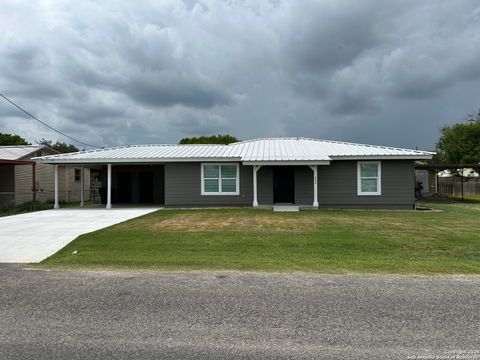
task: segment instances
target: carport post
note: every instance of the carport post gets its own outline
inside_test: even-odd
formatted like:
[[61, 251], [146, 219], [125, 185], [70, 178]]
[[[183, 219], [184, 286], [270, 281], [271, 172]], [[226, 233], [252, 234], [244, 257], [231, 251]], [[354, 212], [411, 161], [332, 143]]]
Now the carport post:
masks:
[[80, 188], [80, 207], [84, 207], [84, 167], [81, 167], [81, 171]]
[[314, 165], [313, 167], [314, 175], [313, 186], [314, 184], [314, 198], [313, 205], [314, 207], [318, 207], [319, 206], [318, 199], [318, 165]]
[[58, 209], [59, 207], [59, 193], [58, 174], [58, 164], [55, 164], [54, 167], [54, 209]]
[[107, 166], [107, 201], [106, 208], [109, 209], [112, 207], [111, 202], [111, 181], [112, 175], [111, 170], [112, 172], [112, 167], [110, 163]]
[[313, 178], [314, 194], [313, 207], [317, 207], [319, 206], [318, 199], [318, 165], [313, 165], [309, 166], [313, 172]]

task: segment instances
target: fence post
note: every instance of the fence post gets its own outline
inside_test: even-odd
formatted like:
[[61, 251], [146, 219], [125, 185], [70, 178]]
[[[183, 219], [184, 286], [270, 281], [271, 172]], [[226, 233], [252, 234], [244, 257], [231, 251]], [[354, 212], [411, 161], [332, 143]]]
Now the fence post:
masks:
[[464, 200], [464, 170], [462, 167], [461, 180], [461, 192], [462, 200]]

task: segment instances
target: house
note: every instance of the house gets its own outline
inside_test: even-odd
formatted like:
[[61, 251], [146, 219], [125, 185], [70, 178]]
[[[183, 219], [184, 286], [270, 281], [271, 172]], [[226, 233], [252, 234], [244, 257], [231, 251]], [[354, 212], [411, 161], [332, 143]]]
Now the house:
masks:
[[366, 208], [413, 209], [415, 205], [415, 160], [432, 158], [433, 152], [305, 138], [264, 138], [238, 142], [227, 145], [139, 145], [117, 147], [40, 157], [35, 159], [46, 164], [54, 164], [56, 171], [62, 166], [76, 166], [84, 168], [98, 168], [101, 172], [103, 198], [107, 208], [116, 204], [143, 203], [160, 204], [170, 207], [209, 206], [256, 206], [279, 204], [295, 204], [302, 207], [317, 208]]
[[[32, 201], [54, 201], [54, 168], [50, 165], [45, 164], [31, 159], [35, 157], [58, 154], [58, 152], [44, 145], [20, 145], [16, 146], [0, 146], [0, 206], [12, 204], [19, 204]], [[80, 201], [81, 169], [62, 165], [58, 171], [58, 201]], [[86, 191], [86, 198], [89, 194], [89, 180], [90, 176], [88, 167], [83, 171], [84, 175], [84, 187]]]

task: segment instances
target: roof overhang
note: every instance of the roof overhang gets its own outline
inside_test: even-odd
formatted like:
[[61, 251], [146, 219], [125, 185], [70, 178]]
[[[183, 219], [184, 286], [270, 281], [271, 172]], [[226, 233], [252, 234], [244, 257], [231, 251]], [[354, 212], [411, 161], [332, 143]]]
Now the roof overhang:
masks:
[[37, 163], [35, 161], [25, 160], [16, 160], [0, 159], [0, 164], [20, 165], [33, 165]]
[[367, 156], [369, 155], [353, 156], [330, 156], [332, 160], [424, 160], [432, 158], [433, 154], [421, 154], [417, 155], [375, 155]]
[[217, 158], [213, 157], [207, 158], [137, 158], [139, 159], [131, 158], [95, 159], [69, 159], [65, 158], [43, 157], [38, 157], [33, 159], [42, 163], [55, 164], [63, 164], [67, 165], [70, 164], [90, 164], [94, 165], [105, 164], [135, 164], [156, 163], [158, 164], [170, 162], [230, 162], [235, 161], [239, 162], [242, 160], [239, 158]]
[[266, 166], [278, 166], [293, 165], [291, 166], [298, 165], [302, 165], [306, 166], [311, 165], [329, 165], [331, 161], [327, 160], [295, 160], [293, 161], [243, 161], [242, 164], [244, 165], [251, 166], [255, 165]]

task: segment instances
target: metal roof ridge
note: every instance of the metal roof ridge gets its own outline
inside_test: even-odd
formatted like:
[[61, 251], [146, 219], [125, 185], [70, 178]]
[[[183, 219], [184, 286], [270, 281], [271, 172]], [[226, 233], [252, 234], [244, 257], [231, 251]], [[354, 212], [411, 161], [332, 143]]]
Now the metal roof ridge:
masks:
[[370, 147], [386, 149], [392, 150], [403, 151], [411, 151], [421, 153], [435, 154], [435, 152], [428, 151], [424, 150], [419, 150], [404, 148], [381, 145], [358, 143], [334, 140], [320, 139], [305, 137], [267, 137], [263, 138], [258, 138], [247, 140], [242, 141], [230, 144], [228, 145], [246, 143], [264, 140], [303, 140], [321, 142], [358, 146]]
[[244, 140], [228, 144], [229, 146], [232, 145], [247, 143], [264, 140], [299, 140], [303, 138], [301, 137], [265, 137], [261, 138], [257, 138], [246, 140]]

